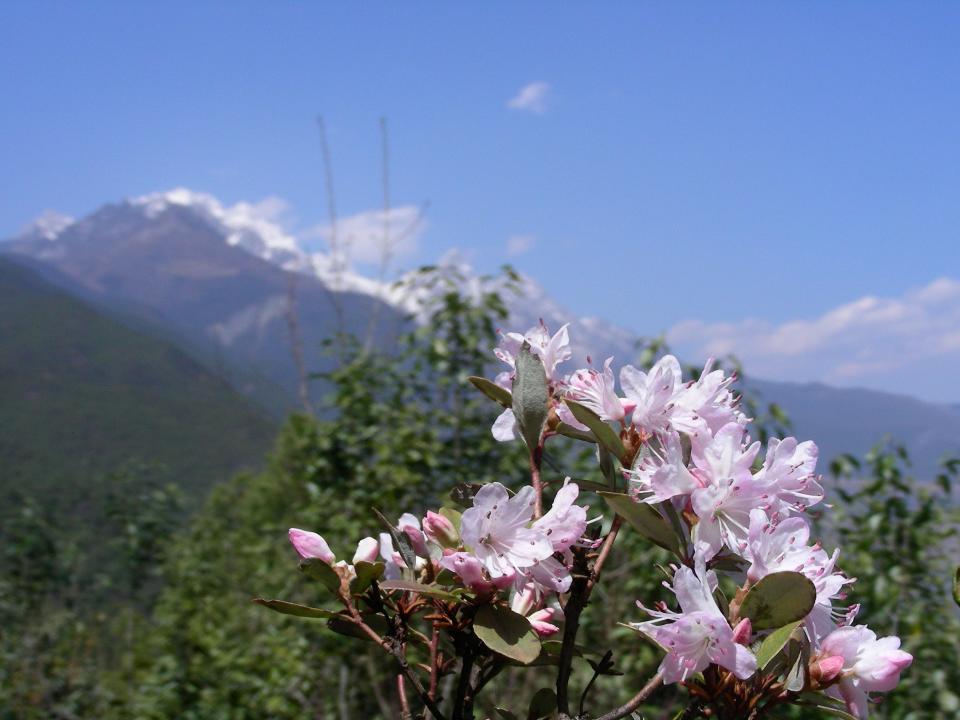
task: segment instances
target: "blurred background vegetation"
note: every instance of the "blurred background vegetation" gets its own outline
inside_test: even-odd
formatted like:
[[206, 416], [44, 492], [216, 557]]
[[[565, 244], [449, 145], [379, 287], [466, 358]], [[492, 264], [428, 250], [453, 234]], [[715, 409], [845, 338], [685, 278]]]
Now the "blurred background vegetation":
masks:
[[[355, 540], [378, 531], [373, 505], [389, 516], [446, 503], [458, 482], [524, 484], [527, 466], [518, 445], [496, 444], [488, 431], [497, 409], [464, 382], [468, 374], [491, 374], [490, 349], [508, 312], [498, 291], [467, 295], [449, 278], [426, 269], [419, 279], [433, 288], [421, 321], [387, 350], [372, 348], [349, 336], [333, 336], [326, 344], [331, 368], [313, 379], [329, 390], [324, 406], [314, 414], [292, 413], [277, 430], [270, 419], [230, 405], [198, 366], [126, 337], [80, 304], [68, 304], [72, 326], [90, 345], [89, 355], [61, 337], [65, 352], [52, 356], [59, 381], [39, 390], [56, 395], [58, 419], [4, 416], [4, 427], [80, 425], [88, 435], [105, 434], [109, 455], [34, 430], [35, 444], [4, 448], [5, 457], [29, 456], [2, 469], [0, 516], [0, 719], [91, 718], [276, 719], [397, 717], [385, 657], [372, 645], [343, 639], [318, 622], [281, 617], [249, 602], [258, 594], [313, 602], [284, 537], [290, 525], [321, 531], [341, 558], [352, 556]], [[960, 621], [950, 593], [958, 516], [951, 490], [959, 463], [947, 461], [938, 477], [913, 477], [906, 452], [887, 440], [864, 458], [841, 456], [823, 467], [832, 511], [819, 525], [829, 549], [839, 542], [843, 570], [857, 578], [849, 601], [863, 604], [860, 617], [880, 634], [898, 633], [916, 660], [900, 687], [877, 710], [877, 717], [908, 720], [956, 718], [960, 712], [960, 664], [956, 663]], [[637, 618], [636, 598], [650, 602], [664, 594], [656, 564], [666, 559], [634, 533], [621, 533], [609, 571], [585, 614], [585, 648], [613, 651], [618, 675], [600, 677], [593, 691], [592, 707], [611, 707], [625, 700], [656, 669], [658, 653], [619, 622]], [[558, 438], [552, 449], [547, 479], [593, 478], [595, 463]], [[494, 695], [522, 707], [538, 688], [553, 684], [552, 672], [508, 672]], [[789, 413], [748, 396], [745, 401], [767, 435], [782, 435], [789, 428]], [[102, 362], [123, 363], [113, 378], [136, 373], [130, 382], [142, 395], [111, 391], [84, 374], [102, 371]], [[660, 690], [641, 714], [647, 718], [673, 717], [683, 694], [673, 687]], [[101, 427], [85, 423], [83, 409], [89, 401], [116, 407], [116, 416]], [[176, 397], [150, 391], [150, 377], [172, 376], [187, 391]], [[637, 350], [637, 361], [649, 364], [664, 347], [651, 342]], [[6, 274], [31, 303], [29, 277]], [[102, 361], [93, 356], [115, 343], [127, 349]], [[71, 397], [72, 387], [97, 388], [96, 397]], [[64, 383], [64, 367], [86, 378], [84, 384]], [[574, 685], [582, 689], [591, 671], [583, 661]], [[13, 371], [0, 375], [4, 383], [17, 384]], [[177, 436], [188, 426], [193, 434], [187, 443]], [[37, 336], [37, 345], [58, 341]]]

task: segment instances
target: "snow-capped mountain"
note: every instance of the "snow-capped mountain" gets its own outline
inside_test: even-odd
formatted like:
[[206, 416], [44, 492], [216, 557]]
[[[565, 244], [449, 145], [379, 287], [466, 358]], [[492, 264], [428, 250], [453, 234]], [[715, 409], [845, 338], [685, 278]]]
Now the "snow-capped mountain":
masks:
[[[307, 250], [275, 219], [276, 209], [262, 203], [225, 206], [212, 196], [183, 189], [137, 197], [104, 207], [78, 220], [48, 212], [1, 249], [33, 264], [61, 287], [177, 336], [208, 364], [228, 374], [236, 386], [281, 410], [292, 407], [303, 371], [323, 371], [330, 361], [321, 351], [322, 341], [340, 331], [369, 334], [368, 341], [385, 347], [422, 307], [432, 291], [414, 283], [400, 284], [367, 277], [351, 268], [344, 258]], [[918, 467], [929, 474], [940, 454], [958, 451], [960, 415], [952, 409], [884, 393], [751, 380], [749, 386], [769, 400], [782, 403], [793, 416], [797, 434], [817, 440], [826, 458], [843, 451], [863, 452], [889, 431], [921, 455]], [[568, 321], [574, 349], [571, 369], [615, 355], [618, 365], [634, 360], [636, 335], [599, 318], [577, 318], [530, 277], [521, 277], [518, 293], [503, 293], [512, 315], [503, 329], [524, 331], [541, 320], [554, 331]], [[482, 292], [485, 283], [456, 252], [450, 252], [438, 263], [467, 295]]]

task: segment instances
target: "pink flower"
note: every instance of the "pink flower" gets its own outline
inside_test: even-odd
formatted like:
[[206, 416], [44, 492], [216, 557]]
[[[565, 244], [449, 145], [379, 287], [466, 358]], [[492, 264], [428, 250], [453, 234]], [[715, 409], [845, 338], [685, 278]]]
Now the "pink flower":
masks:
[[551, 509], [533, 524], [533, 529], [541, 532], [549, 538], [554, 552], [564, 551], [577, 542], [586, 530], [587, 520], [587, 506], [578, 506], [574, 505], [579, 493], [579, 486], [567, 478], [564, 485], [556, 494]]
[[743, 427], [736, 423], [728, 423], [711, 438], [694, 438], [692, 456], [695, 469], [691, 472], [702, 486], [691, 493], [692, 506], [699, 519], [694, 531], [695, 540], [709, 545], [708, 559], [726, 546], [736, 553], [740, 552], [747, 538], [751, 511], [764, 504], [762, 487], [755, 482], [751, 470], [751, 465], [759, 450], [759, 442], [745, 447]]
[[[633, 403], [620, 398], [616, 393], [614, 376], [611, 367], [613, 357], [606, 359], [602, 371], [589, 368], [577, 370], [566, 381], [566, 397], [580, 403], [594, 412], [606, 422], [618, 422], [624, 419], [626, 412], [633, 410]], [[588, 429], [577, 420], [566, 406], [561, 404], [558, 409], [559, 418], [569, 424], [582, 430]]]
[[559, 627], [550, 622], [560, 613], [552, 607], [545, 607], [531, 614], [527, 618], [536, 633], [542, 637], [547, 637], [559, 632]]
[[838, 683], [839, 691], [851, 714], [862, 720], [868, 716], [869, 692], [889, 692], [898, 684], [900, 673], [912, 663], [913, 656], [899, 649], [901, 641], [896, 635], [877, 639], [875, 634], [865, 626], [841, 627], [827, 636], [821, 644], [821, 653], [823, 657], [839, 656], [844, 659]]
[[701, 486], [684, 463], [683, 450], [679, 434], [675, 432], [667, 432], [658, 436], [659, 442], [649, 442], [646, 447], [647, 452], [642, 455], [638, 463], [630, 473], [630, 478], [635, 490], [641, 495], [640, 500], [652, 504], [656, 504], [680, 495], [688, 495]]
[[305, 559], [318, 558], [331, 565], [335, 562], [335, 556], [322, 536], [316, 533], [295, 528], [290, 528], [288, 532], [288, 536], [291, 543], [300, 556]]
[[709, 359], [706, 364], [698, 380], [678, 390], [674, 397], [674, 408], [671, 418], [674, 428], [693, 435], [705, 430], [712, 433], [732, 422], [743, 425], [747, 420], [738, 408], [739, 400], [728, 388], [735, 381], [735, 376], [724, 377], [723, 370], [712, 370], [714, 359]]
[[757, 669], [756, 659], [748, 649], [735, 641], [734, 633], [713, 597], [716, 580], [715, 573], [706, 571], [704, 548], [700, 546], [695, 556], [696, 570], [683, 565], [675, 572], [672, 588], [680, 604], [681, 612], [661, 612], [643, 608], [654, 620], [632, 624], [634, 628], [645, 634], [666, 650], [667, 654], [660, 666], [665, 683], [684, 681], [692, 675], [705, 669], [712, 663], [728, 669], [741, 679], [749, 678]]
[[621, 387], [628, 401], [634, 406], [631, 419], [634, 425], [651, 433], [665, 431], [670, 428], [670, 417], [673, 410], [673, 401], [674, 395], [681, 381], [681, 369], [678, 361], [671, 355], [667, 355], [662, 358], [646, 373], [630, 365], [625, 366], [621, 369], [620, 378]]
[[532, 487], [526, 486], [511, 498], [505, 487], [499, 483], [491, 483], [481, 488], [476, 494], [473, 507], [464, 512], [461, 521], [461, 536], [464, 543], [483, 564], [491, 578], [516, 575], [518, 569], [531, 567], [539, 561], [549, 558], [554, 553], [551, 541], [544, 532], [528, 527], [533, 515], [534, 491]]
[[475, 556], [466, 552], [457, 552], [442, 556], [439, 562], [442, 567], [458, 575], [464, 585], [480, 595], [489, 595], [509, 586], [513, 583], [515, 578], [515, 574], [506, 574], [492, 579], [485, 570], [484, 564]]
[[559, 364], [569, 359], [572, 353], [569, 342], [568, 329], [568, 324], [563, 325], [552, 337], [541, 320], [541, 323], [527, 331], [524, 335], [514, 332], [502, 334], [499, 347], [493, 350], [496, 357], [509, 366], [511, 370], [515, 370], [516, 358], [524, 342], [529, 343], [531, 352], [542, 361], [548, 380], [554, 382], [560, 379], [557, 369]]
[[790, 514], [816, 504], [824, 498], [824, 491], [814, 474], [818, 455], [818, 447], [811, 441], [799, 443], [792, 437], [781, 440], [772, 437], [769, 441], [763, 466], [754, 478], [765, 486], [765, 492], [771, 496], [772, 502], [771, 512], [777, 514]]

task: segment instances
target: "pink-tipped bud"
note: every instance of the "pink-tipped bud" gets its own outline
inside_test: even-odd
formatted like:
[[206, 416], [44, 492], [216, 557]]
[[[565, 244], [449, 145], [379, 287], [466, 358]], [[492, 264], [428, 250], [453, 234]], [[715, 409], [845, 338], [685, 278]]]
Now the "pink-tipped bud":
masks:
[[752, 636], [752, 624], [749, 618], [744, 618], [733, 628], [733, 639], [735, 643], [742, 645], [748, 645]]
[[353, 560], [354, 564], [361, 561], [371, 563], [376, 562], [379, 555], [379, 543], [374, 537], [366, 537], [359, 542]]
[[553, 608], [548, 607], [539, 610], [527, 617], [532, 627], [537, 634], [542, 637], [546, 637], [559, 632], [559, 627], [551, 623], [555, 616], [556, 612]]
[[531, 583], [527, 583], [521, 590], [515, 593], [511, 601], [511, 609], [518, 614], [525, 616], [529, 615], [536, 605], [537, 597], [535, 586]]
[[453, 524], [447, 517], [428, 510], [426, 516], [423, 521], [423, 531], [429, 539], [444, 548], [455, 548], [459, 546], [460, 541], [459, 534]]
[[811, 677], [819, 683], [824, 684], [828, 683], [838, 676], [842, 669], [844, 664], [844, 657], [839, 655], [824, 657], [815, 662], [811, 668]]
[[335, 556], [322, 536], [316, 533], [295, 528], [290, 528], [288, 532], [288, 536], [291, 543], [300, 556], [305, 559], [318, 558], [329, 564], [335, 563]]

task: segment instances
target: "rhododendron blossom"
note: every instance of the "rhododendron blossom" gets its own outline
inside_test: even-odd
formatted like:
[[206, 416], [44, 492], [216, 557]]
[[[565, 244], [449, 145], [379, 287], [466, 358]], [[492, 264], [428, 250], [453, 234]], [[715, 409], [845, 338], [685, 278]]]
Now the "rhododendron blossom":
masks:
[[753, 675], [757, 668], [756, 659], [748, 648], [734, 641], [734, 632], [712, 596], [717, 583], [714, 572], [706, 570], [704, 555], [701, 548], [697, 553], [695, 570], [683, 565], [676, 570], [671, 588], [680, 604], [681, 613], [643, 609], [656, 619], [631, 625], [667, 650], [667, 654], [660, 667], [665, 683], [687, 680], [692, 674], [703, 671], [711, 662], [732, 671], [737, 678], [746, 679]]
[[824, 639], [820, 647], [823, 657], [843, 657], [836, 694], [843, 698], [851, 714], [860, 719], [868, 717], [869, 692], [889, 692], [898, 684], [900, 673], [912, 663], [914, 657], [900, 649], [900, 639], [894, 636], [877, 639], [876, 634], [865, 626], [839, 628]]

